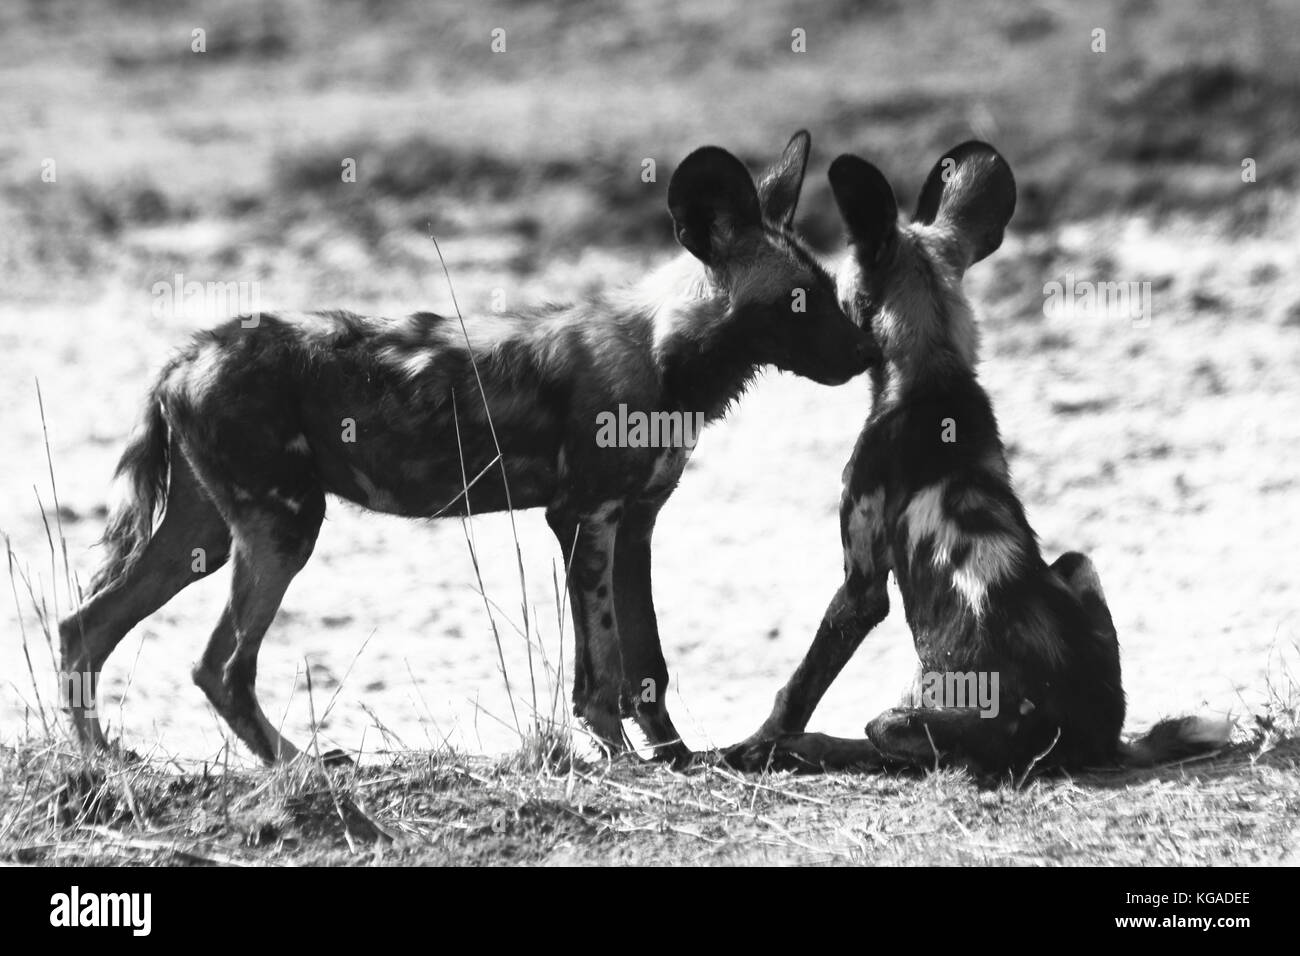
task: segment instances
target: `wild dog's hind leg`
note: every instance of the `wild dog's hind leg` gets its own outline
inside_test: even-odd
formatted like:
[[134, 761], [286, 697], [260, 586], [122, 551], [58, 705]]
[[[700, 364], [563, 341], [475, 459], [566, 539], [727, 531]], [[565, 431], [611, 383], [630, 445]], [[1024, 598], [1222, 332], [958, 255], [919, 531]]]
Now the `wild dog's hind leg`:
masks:
[[[1058, 726], [1045, 716], [1043, 707], [1026, 709], [1023, 704], [1017, 711], [1006, 707], [994, 717], [985, 717], [976, 709], [950, 709], [903, 706], [882, 713], [867, 726], [867, 735], [887, 759], [921, 768], [933, 767], [936, 763], [962, 765], [981, 775], [1025, 770], [1038, 759], [1038, 766], [1050, 767], [1069, 752], [1069, 745], [1057, 737]], [[1069, 551], [1050, 566], [1051, 573], [1077, 598], [1092, 629], [1113, 647], [1117, 636], [1095, 567], [1085, 555]]]
[[680, 765], [691, 759], [691, 752], [681, 739], [667, 711], [665, 697], [669, 682], [667, 666], [663, 656], [653, 599], [651, 577], [651, 539], [657, 513], [663, 502], [659, 500], [651, 502], [629, 502], [619, 526], [615, 550], [614, 589], [622, 664], [626, 685], [632, 696], [630, 703], [638, 725], [654, 749], [654, 758]]
[[563, 502], [550, 506], [546, 517], [560, 544], [566, 567], [575, 636], [574, 714], [583, 719], [600, 744], [611, 753], [626, 749], [622, 727], [623, 703], [627, 700], [614, 598], [614, 573], [616, 542], [623, 510], [622, 501], [611, 501], [595, 507], [577, 507]]
[[222, 717], [253, 753], [266, 762], [291, 759], [298, 752], [268, 721], [258, 703], [255, 691], [258, 650], [291, 581], [310, 557], [324, 514], [324, 495], [319, 487], [298, 485], [291, 494], [282, 488], [275, 497], [236, 502], [230, 514], [233, 537], [233, 570], [231, 597], [198, 665], [193, 669], [193, 678]]
[[1065, 686], [1066, 713], [1072, 717], [1066, 762], [1082, 766], [1099, 766], [1112, 763], [1120, 758], [1120, 736], [1125, 717], [1126, 705], [1123, 687], [1118, 636], [1096, 569], [1088, 557], [1078, 552], [1066, 552], [1051, 565], [1050, 571], [1074, 596], [1096, 641], [1077, 640], [1078, 628], [1069, 628], [1066, 632], [1077, 636], [1072, 643], [1075, 651], [1074, 678]]
[[1079, 600], [1090, 622], [1099, 633], [1113, 640], [1117, 638], [1116, 630], [1107, 604], [1098, 573], [1091, 560], [1084, 554], [1077, 552], [1065, 552], [1049, 567]]
[[974, 708], [892, 708], [879, 715], [866, 728], [867, 735], [886, 760], [921, 769], [953, 765], [964, 766], [977, 774], [991, 774], [1022, 769], [1049, 746], [1052, 738], [1033, 731], [1026, 733], [1020, 713], [1004, 713], [987, 718]]
[[137, 558], [115, 579], [104, 584], [80, 609], [60, 623], [64, 700], [78, 737], [85, 743], [102, 747], [106, 742], [96, 711], [98, 682], [101, 669], [114, 648], [135, 625], [162, 606], [187, 585], [215, 571], [227, 561], [231, 534], [220, 512], [206, 494], [175, 443], [171, 453], [171, 470], [163, 520]]

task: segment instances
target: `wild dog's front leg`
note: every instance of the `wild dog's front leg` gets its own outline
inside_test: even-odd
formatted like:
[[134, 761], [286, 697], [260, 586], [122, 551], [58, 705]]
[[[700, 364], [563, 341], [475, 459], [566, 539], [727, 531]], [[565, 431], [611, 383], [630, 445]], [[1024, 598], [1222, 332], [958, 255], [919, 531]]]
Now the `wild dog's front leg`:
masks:
[[729, 763], [742, 769], [805, 772], [844, 770], [877, 771], [886, 769], [888, 762], [871, 740], [864, 738], [840, 738], [818, 733], [795, 733], [764, 741], [761, 746], [756, 744], [747, 759], [740, 759], [737, 753], [739, 747], [727, 752], [726, 758]]
[[727, 751], [729, 762], [746, 766], [757, 763], [766, 766], [770, 746], [783, 736], [801, 734], [826, 691], [869, 632], [887, 615], [889, 606], [885, 574], [866, 582], [851, 572], [832, 600], [810, 647], [792, 676], [777, 694], [773, 709], [757, 732]]
[[632, 695], [632, 707], [637, 723], [654, 749], [655, 758], [680, 765], [692, 759], [691, 751], [681, 739], [667, 711], [665, 697], [669, 681], [666, 663], [663, 657], [652, 593], [651, 574], [651, 541], [655, 520], [663, 501], [629, 503], [619, 527], [615, 555], [614, 575], [618, 628], [625, 678]]
[[[758, 731], [740, 743], [726, 749], [722, 755], [728, 764], [743, 770], [811, 768], [837, 769], [872, 763], [876, 751], [868, 740], [853, 741], [802, 733], [825, 692], [863, 640], [866, 634], [888, 614], [888, 599], [885, 573], [867, 583], [850, 574], [831, 602], [808, 652], [788, 682], [777, 694], [773, 709]], [[835, 743], [835, 760], [824, 745]]]
[[566, 567], [575, 636], [574, 697], [574, 715], [583, 719], [601, 744], [611, 752], [623, 751], [625, 743], [621, 721], [621, 703], [627, 699], [614, 599], [615, 546], [623, 510], [621, 501], [610, 501], [597, 506], [581, 507], [560, 503], [547, 510], [547, 519], [560, 544]]
[[736, 766], [752, 769], [767, 766], [775, 740], [802, 732], [825, 693], [871, 629], [887, 616], [889, 606], [887, 582], [891, 561], [883, 516], [884, 490], [878, 488], [867, 494], [846, 494], [841, 510], [842, 539], [845, 553], [846, 578], [831, 601], [811, 645], [794, 674], [777, 695], [773, 709], [758, 731], [741, 743], [726, 750], [726, 760]]

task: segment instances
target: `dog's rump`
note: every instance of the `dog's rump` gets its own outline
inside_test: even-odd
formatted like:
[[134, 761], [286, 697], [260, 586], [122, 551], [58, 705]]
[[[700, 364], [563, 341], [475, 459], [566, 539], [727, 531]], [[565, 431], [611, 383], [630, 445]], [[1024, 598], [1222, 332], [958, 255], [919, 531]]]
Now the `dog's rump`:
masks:
[[[329, 492], [379, 511], [414, 516], [464, 513], [464, 486], [470, 485], [470, 509], [477, 513], [504, 509], [507, 502], [496, 450], [499, 440], [515, 508], [542, 506], [553, 496], [564, 413], [564, 397], [552, 391], [517, 353], [539, 337], [523, 320], [475, 323], [485, 347], [471, 359], [457, 320], [424, 313], [392, 321], [334, 312], [243, 317], [196, 336], [160, 382], [159, 395], [168, 419], [187, 449], [233, 479], [241, 496], [283, 498], [289, 477], [302, 474], [305, 457], [317, 482]], [[503, 370], [502, 348], [517, 357]]]

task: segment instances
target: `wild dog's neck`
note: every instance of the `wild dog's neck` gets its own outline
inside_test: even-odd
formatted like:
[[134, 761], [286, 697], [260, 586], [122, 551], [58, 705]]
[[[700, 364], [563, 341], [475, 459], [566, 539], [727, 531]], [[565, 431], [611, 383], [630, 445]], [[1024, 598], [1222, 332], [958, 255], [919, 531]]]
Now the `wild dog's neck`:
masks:
[[959, 289], [927, 290], [929, 294], [907, 297], [901, 301], [893, 296], [882, 306], [873, 323], [873, 329], [884, 353], [884, 361], [880, 370], [873, 373], [873, 409], [882, 409], [901, 403], [912, 390], [955, 376], [974, 375], [977, 362], [978, 335], [970, 305]]
[[663, 382], [666, 402], [687, 411], [703, 413], [707, 421], [721, 417], [745, 389], [761, 366], [743, 332], [734, 319], [731, 297], [714, 276], [690, 259], [676, 262], [652, 277], [648, 287], [653, 356]]

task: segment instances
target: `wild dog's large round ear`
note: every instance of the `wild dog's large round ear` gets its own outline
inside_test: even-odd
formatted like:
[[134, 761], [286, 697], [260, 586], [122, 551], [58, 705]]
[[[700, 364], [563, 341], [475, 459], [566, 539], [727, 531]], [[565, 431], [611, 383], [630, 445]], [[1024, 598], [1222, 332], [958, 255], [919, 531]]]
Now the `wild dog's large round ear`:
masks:
[[680, 244], [707, 265], [716, 265], [727, 257], [729, 246], [737, 233], [745, 229], [761, 227], [762, 218], [757, 191], [750, 174], [742, 162], [726, 150], [711, 145], [696, 150], [686, 157], [673, 173], [668, 190], [668, 208], [674, 220], [675, 234]]
[[768, 220], [788, 228], [793, 225], [811, 147], [811, 136], [806, 130], [800, 130], [790, 139], [780, 159], [767, 170], [761, 178], [757, 187], [762, 214]]
[[851, 154], [843, 154], [834, 160], [828, 174], [832, 191], [851, 240], [860, 254], [870, 261], [876, 261], [887, 249], [897, 234], [898, 207], [892, 188], [883, 173], [871, 163]]
[[945, 153], [932, 169], [921, 191], [913, 221], [926, 224], [937, 223], [951, 225], [962, 243], [965, 260], [963, 268], [983, 259], [999, 247], [1016, 205], [1016, 185], [1009, 164], [991, 145], [980, 141], [968, 141]]

